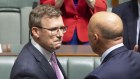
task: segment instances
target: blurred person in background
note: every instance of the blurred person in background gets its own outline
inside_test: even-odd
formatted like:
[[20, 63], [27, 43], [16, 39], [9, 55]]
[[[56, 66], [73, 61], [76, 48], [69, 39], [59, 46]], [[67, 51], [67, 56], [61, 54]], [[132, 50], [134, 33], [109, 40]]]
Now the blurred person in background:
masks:
[[68, 26], [67, 31], [64, 35], [63, 40], [63, 44], [70, 44], [72, 45], [81, 44], [79, 45], [84, 44], [89, 44], [88, 41], [88, 36], [87, 27], [90, 17], [95, 13], [101, 11], [106, 11], [107, 9], [107, 7], [106, 0], [40, 0], [40, 4], [49, 4], [53, 5], [57, 8], [60, 8], [62, 12], [62, 14], [63, 20], [65, 25]]
[[121, 18], [123, 22], [124, 26], [123, 42], [126, 47], [130, 50], [139, 51], [140, 53], [140, 17], [139, 19], [140, 13], [140, 0], [132, 0], [125, 2], [121, 4], [120, 4], [112, 9], [112, 13], [113, 12], [119, 15]]

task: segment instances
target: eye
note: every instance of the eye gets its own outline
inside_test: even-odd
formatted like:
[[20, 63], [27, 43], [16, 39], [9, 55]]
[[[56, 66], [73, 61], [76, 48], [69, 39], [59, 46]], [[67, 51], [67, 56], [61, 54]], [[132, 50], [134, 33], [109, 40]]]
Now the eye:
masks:
[[59, 28], [57, 27], [55, 27], [53, 28], [52, 28], [47, 29], [51, 31], [55, 31]]
[[64, 30], [66, 28], [64, 27], [60, 27], [61, 30]]
[[67, 28], [67, 26], [63, 26], [59, 28], [62, 30], [66, 30]]

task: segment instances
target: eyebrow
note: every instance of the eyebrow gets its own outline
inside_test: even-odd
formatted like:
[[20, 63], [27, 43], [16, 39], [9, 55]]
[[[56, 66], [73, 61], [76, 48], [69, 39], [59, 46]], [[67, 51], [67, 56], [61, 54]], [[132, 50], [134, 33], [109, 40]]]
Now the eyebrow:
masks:
[[[49, 29], [55, 29], [65, 27], [67, 26], [58, 26], [60, 27], [56, 27], [46, 28]], [[45, 28], [44, 26], [43, 28]]]

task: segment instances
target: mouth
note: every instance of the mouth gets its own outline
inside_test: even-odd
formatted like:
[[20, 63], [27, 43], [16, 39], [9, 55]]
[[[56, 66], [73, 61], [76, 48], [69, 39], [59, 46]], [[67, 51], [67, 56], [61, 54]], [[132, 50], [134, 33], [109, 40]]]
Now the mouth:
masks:
[[55, 44], [54, 42], [56, 48], [60, 48], [61, 44], [62, 46], [62, 41], [58, 40], [56, 42], [55, 40]]
[[56, 44], [60, 44], [61, 46], [62, 42], [63, 41], [57, 41]]
[[57, 43], [60, 44], [62, 43], [62, 40], [55, 40], [57, 41], [53, 41], [57, 44]]

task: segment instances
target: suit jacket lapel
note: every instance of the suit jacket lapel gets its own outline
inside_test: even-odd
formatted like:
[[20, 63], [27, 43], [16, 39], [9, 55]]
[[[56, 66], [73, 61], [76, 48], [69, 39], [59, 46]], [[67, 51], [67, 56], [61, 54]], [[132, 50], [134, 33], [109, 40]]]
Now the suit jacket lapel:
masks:
[[126, 51], [128, 49], [124, 46], [120, 47], [110, 52], [105, 58], [101, 64], [102, 64], [108, 61], [113, 57], [118, 54], [124, 52], [122, 51]]
[[44, 59], [43, 58], [40, 62], [40, 65], [43, 70], [47, 73], [50, 78], [51, 79], [57, 79], [56, 75], [54, 71], [50, 65], [49, 62]]
[[64, 2], [63, 6], [65, 6], [65, 8], [62, 7], [61, 10], [64, 11], [64, 9], [65, 9], [67, 13], [76, 14], [77, 12], [74, 6], [74, 4], [73, 0], [64, 0]]
[[56, 75], [53, 69], [49, 63], [41, 53], [30, 43], [29, 51], [30, 49], [31, 51], [31, 52], [38, 62], [39, 63], [39, 67], [40, 65], [42, 69], [45, 73], [46, 71], [46, 75], [50, 78], [48, 79], [57, 79]]

